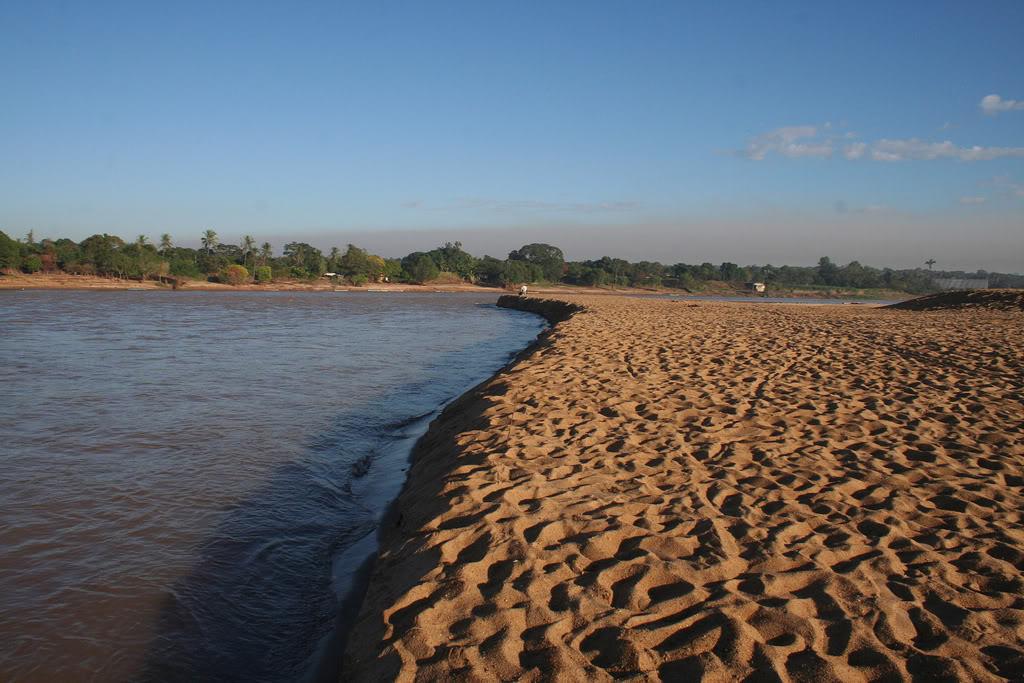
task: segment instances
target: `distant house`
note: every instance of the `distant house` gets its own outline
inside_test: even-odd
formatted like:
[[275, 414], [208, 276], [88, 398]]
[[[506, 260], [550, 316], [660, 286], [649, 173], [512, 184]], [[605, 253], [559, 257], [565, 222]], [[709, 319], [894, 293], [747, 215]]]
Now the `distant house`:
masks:
[[748, 291], [759, 293], [765, 292], [766, 288], [766, 284], [762, 282], [749, 282], [745, 284]]
[[333, 272], [325, 272], [324, 274], [323, 272], [323, 277], [327, 277], [329, 278], [336, 277], [337, 274]]
[[989, 287], [989, 280], [986, 278], [934, 278], [932, 282], [935, 287], [940, 290], [985, 289]]

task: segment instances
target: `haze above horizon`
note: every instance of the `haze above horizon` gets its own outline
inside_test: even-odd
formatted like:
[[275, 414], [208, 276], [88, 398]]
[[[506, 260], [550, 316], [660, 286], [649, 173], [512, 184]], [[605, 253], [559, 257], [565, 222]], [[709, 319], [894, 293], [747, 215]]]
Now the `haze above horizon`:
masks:
[[821, 255], [882, 266], [914, 267], [933, 257], [946, 269], [1024, 271], [1024, 3], [983, 3], [729, 4], [725, 7], [619, 3], [271, 4], [5, 3], [0, 6], [0, 72], [6, 100], [0, 111], [0, 231], [82, 239], [95, 232], [155, 236], [167, 231], [185, 245], [212, 227], [228, 242], [248, 233], [276, 244], [299, 239], [323, 246], [351, 241], [393, 256], [458, 239], [473, 253], [501, 253], [531, 240], [558, 244], [570, 258], [620, 257], [671, 262], [812, 263]]

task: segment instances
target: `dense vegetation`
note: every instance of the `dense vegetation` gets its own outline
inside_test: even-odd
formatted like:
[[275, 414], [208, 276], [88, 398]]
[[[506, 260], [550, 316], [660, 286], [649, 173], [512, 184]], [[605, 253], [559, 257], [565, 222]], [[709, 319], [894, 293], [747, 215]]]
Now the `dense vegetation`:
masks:
[[350, 244], [344, 252], [335, 247], [326, 254], [307, 243], [287, 242], [278, 257], [269, 243], [258, 244], [248, 235], [237, 245], [221, 243], [216, 232], [208, 229], [200, 236], [200, 249], [177, 246], [167, 233], [155, 245], [141, 234], [133, 243], [108, 234], [97, 234], [77, 243], [67, 238], [37, 241], [31, 231], [24, 240], [14, 240], [0, 231], [0, 269], [98, 275], [140, 279], [185, 278], [220, 281], [231, 284], [268, 283], [276, 279], [313, 280], [326, 275], [356, 285], [383, 281], [421, 283], [441, 280], [503, 286], [537, 282], [564, 283], [599, 287], [676, 288], [696, 291], [715, 281], [739, 285], [753, 281], [765, 282], [772, 288], [870, 289], [881, 288], [916, 293], [934, 291], [933, 277], [987, 277], [992, 287], [1024, 288], [1024, 275], [997, 273], [874, 268], [855, 262], [840, 266], [823, 256], [815, 266], [742, 266], [732, 263], [673, 264], [643, 261], [634, 263], [610, 257], [587, 261], [566, 262], [562, 250], [547, 244], [530, 244], [509, 253], [505, 260], [486, 255], [479, 259], [464, 251], [460, 242], [450, 242], [428, 252], [414, 252], [402, 258], [382, 258]]

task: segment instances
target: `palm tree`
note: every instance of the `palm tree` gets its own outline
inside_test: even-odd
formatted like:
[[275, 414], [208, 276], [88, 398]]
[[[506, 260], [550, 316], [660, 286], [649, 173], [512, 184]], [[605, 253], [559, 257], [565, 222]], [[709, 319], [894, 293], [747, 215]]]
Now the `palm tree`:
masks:
[[937, 262], [935, 260], [930, 258], [924, 263], [928, 266], [929, 270], [932, 270], [932, 266]]
[[255, 245], [255, 241], [251, 235], [244, 235], [240, 247], [242, 255], [243, 265], [248, 266], [248, 256], [253, 253]]
[[161, 254], [166, 254], [173, 248], [173, 244], [171, 236], [169, 233], [163, 233], [160, 238], [160, 250]]
[[207, 229], [201, 238], [202, 245], [208, 253], [212, 253], [213, 248], [219, 243], [219, 240], [216, 232], [211, 229]]
[[148, 244], [148, 238], [144, 235], [139, 235], [136, 240], [136, 244], [140, 250]]
[[261, 245], [260, 254], [261, 265], [267, 265], [272, 257], [272, 247], [269, 242], [265, 242]]

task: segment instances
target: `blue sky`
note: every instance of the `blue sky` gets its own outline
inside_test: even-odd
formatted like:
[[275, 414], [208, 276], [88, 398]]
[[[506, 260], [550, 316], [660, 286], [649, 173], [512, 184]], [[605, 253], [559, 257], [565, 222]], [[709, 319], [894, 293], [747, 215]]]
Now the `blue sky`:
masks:
[[100, 230], [131, 236], [169, 232], [185, 244], [212, 226], [228, 241], [247, 233], [276, 243], [300, 238], [325, 247], [352, 239], [396, 254], [431, 246], [440, 238], [461, 239], [472, 250], [497, 252], [518, 246], [523, 236], [543, 236], [577, 258], [610, 253], [669, 261], [810, 262], [819, 254], [903, 267], [933, 257], [950, 268], [1024, 269], [1024, 2], [789, 3], [303, 3], [61, 3], [8, 1], [0, 5], [0, 230], [82, 238]]

